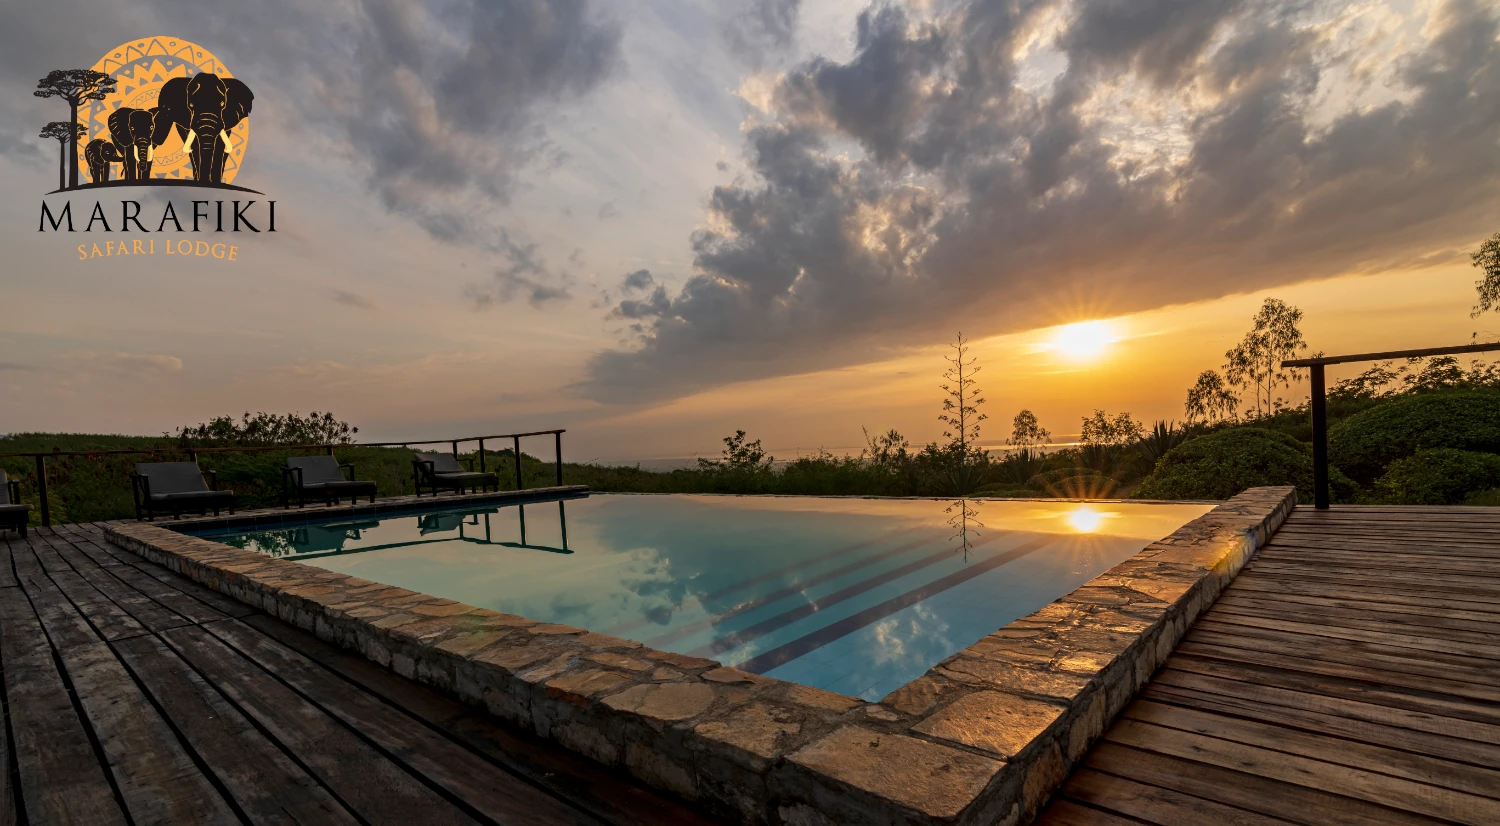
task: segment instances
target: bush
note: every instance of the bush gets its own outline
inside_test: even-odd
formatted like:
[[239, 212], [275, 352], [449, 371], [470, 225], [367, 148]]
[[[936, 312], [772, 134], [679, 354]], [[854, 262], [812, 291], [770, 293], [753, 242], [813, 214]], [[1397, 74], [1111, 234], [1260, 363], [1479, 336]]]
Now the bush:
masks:
[[1500, 455], [1451, 449], [1421, 450], [1412, 456], [1393, 462], [1374, 487], [1380, 501], [1392, 504], [1431, 505], [1459, 504], [1465, 502], [1469, 495], [1500, 486]]
[[[1300, 501], [1313, 501], [1313, 466], [1310, 448], [1287, 434], [1258, 428], [1243, 427], [1220, 431], [1191, 440], [1168, 452], [1132, 496], [1136, 498], [1173, 500], [1188, 499], [1225, 500], [1251, 487], [1295, 485]], [[1331, 469], [1331, 484], [1336, 499], [1349, 499], [1354, 492], [1353, 485], [1341, 474]]]
[[1423, 393], [1399, 398], [1354, 415], [1334, 425], [1329, 432], [1330, 462], [1356, 481], [1368, 486], [1395, 461], [1412, 456], [1421, 450], [1437, 448], [1500, 453], [1500, 390], [1488, 388]]

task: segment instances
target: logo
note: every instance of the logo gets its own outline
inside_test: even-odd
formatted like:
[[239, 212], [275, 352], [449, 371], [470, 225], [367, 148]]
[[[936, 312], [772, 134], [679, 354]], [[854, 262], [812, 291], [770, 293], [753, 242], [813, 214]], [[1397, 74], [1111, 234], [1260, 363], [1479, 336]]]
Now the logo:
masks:
[[262, 193], [234, 183], [244, 169], [250, 144], [250, 124], [255, 95], [249, 85], [206, 48], [183, 39], [163, 36], [131, 40], [105, 53], [88, 69], [56, 69], [40, 80], [34, 95], [67, 104], [70, 119], [47, 123], [39, 136], [59, 141], [59, 187], [48, 195], [70, 196], [62, 205], [42, 203], [39, 231], [129, 233], [138, 237], [77, 246], [81, 260], [137, 254], [189, 255], [237, 260], [237, 246], [187, 239], [166, 239], [158, 246], [156, 233], [275, 232], [275, 201], [242, 198], [192, 201], [181, 208], [169, 197], [161, 213], [143, 217], [141, 202], [127, 198], [108, 206], [102, 199], [76, 209], [79, 224], [86, 209], [89, 217], [81, 230], [75, 228], [72, 195], [114, 187], [188, 187], [222, 189], [254, 196]]

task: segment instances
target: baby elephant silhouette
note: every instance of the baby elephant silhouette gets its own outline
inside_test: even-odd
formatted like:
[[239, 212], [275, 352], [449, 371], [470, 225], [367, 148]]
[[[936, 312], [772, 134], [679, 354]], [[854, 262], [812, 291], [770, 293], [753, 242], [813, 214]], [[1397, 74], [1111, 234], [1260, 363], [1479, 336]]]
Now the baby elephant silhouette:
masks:
[[111, 179], [111, 170], [112, 164], [123, 160], [123, 156], [118, 152], [115, 145], [109, 140], [99, 138], [88, 143], [85, 149], [85, 156], [92, 181], [97, 184], [107, 182]]

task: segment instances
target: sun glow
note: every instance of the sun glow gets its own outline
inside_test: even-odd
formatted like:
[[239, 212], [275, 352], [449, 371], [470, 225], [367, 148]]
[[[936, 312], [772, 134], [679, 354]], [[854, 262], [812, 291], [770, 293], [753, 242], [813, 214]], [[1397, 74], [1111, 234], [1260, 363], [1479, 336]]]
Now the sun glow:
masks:
[[1103, 522], [1104, 514], [1086, 506], [1075, 509], [1067, 514], [1068, 521], [1075, 530], [1081, 533], [1091, 533], [1097, 531]]
[[1074, 359], [1081, 360], [1089, 360], [1097, 358], [1112, 344], [1118, 341], [1113, 329], [1106, 321], [1087, 321], [1066, 325], [1057, 329], [1050, 342], [1051, 347]]

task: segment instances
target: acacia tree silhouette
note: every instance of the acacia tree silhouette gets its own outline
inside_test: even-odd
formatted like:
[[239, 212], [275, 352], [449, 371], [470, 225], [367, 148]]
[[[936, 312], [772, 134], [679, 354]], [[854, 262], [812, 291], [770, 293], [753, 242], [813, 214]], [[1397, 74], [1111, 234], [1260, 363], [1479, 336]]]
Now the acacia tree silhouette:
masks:
[[1294, 357], [1307, 346], [1298, 325], [1303, 317], [1301, 310], [1279, 299], [1268, 297], [1254, 319], [1252, 329], [1238, 345], [1226, 353], [1225, 378], [1234, 387], [1244, 386], [1253, 395], [1256, 418], [1272, 415], [1282, 406], [1283, 400], [1275, 396], [1277, 389], [1290, 386], [1294, 375], [1279, 366], [1282, 361]]
[[41, 131], [38, 137], [58, 140], [60, 148], [59, 169], [59, 189], [64, 189], [66, 185], [66, 177], [68, 150], [70, 144], [76, 147], [76, 141], [82, 138], [85, 129], [81, 124], [57, 121], [49, 122]]
[[32, 94], [42, 98], [58, 97], [69, 103], [71, 111], [71, 123], [75, 128], [69, 139], [67, 188], [78, 187], [78, 140], [82, 130], [78, 124], [78, 108], [84, 102], [104, 99], [109, 94], [115, 92], [115, 81], [109, 74], [89, 69], [72, 69], [68, 70], [53, 70], [45, 77], [38, 81], [38, 89]]

